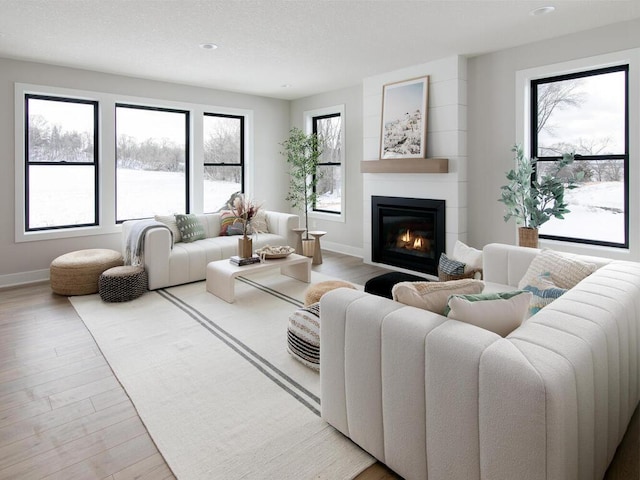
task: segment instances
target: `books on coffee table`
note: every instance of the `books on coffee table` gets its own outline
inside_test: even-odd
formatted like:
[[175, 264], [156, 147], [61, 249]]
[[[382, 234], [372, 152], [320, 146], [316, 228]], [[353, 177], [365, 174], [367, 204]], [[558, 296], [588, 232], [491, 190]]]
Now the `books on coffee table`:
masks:
[[231, 256], [230, 258], [230, 262], [235, 265], [240, 266], [250, 265], [252, 264], [259, 263], [260, 261], [260, 257], [255, 255], [251, 257], [246, 258], [242, 258], [236, 255], [237, 256]]

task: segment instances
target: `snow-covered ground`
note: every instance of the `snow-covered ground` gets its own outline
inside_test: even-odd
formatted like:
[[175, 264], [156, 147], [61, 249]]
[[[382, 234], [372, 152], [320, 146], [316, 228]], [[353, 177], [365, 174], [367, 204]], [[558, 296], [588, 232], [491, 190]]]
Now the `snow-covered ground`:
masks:
[[565, 197], [569, 205], [570, 213], [562, 220], [553, 218], [539, 229], [541, 234], [563, 236], [609, 242], [624, 243], [624, 182], [593, 182], [584, 184], [576, 189], [566, 191]]
[[[94, 210], [93, 169], [89, 167], [77, 167], [69, 168], [45, 166], [31, 169], [30, 223], [32, 228], [92, 223]], [[118, 219], [144, 218], [159, 214], [181, 213], [185, 211], [184, 175], [179, 173], [118, 169]], [[225, 205], [232, 193], [240, 190], [239, 184], [232, 182], [204, 180], [204, 212], [216, 211]], [[323, 210], [340, 211], [340, 197], [323, 196], [318, 204]]]

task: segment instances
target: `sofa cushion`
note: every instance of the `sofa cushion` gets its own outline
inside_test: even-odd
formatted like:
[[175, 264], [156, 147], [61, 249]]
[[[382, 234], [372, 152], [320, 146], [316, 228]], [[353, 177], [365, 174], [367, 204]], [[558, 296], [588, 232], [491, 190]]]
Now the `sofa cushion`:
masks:
[[521, 289], [530, 284], [540, 275], [546, 272], [550, 273], [551, 278], [554, 284], [560, 288], [567, 289], [573, 288], [577, 284], [596, 270], [596, 265], [563, 255], [551, 250], [542, 250], [531, 262], [524, 276], [518, 284], [518, 288]]
[[266, 213], [264, 210], [260, 209], [253, 217], [250, 223], [252, 233], [269, 233], [268, 225], [267, 220]]
[[167, 225], [173, 234], [173, 240], [174, 244], [183, 241], [178, 227], [176, 221], [175, 215], [155, 215], [154, 219], [157, 221]]
[[477, 294], [483, 291], [484, 285], [483, 281], [472, 279], [463, 279], [444, 282], [401, 282], [395, 285], [392, 290], [392, 294], [393, 300], [404, 304], [431, 311], [435, 313], [442, 314], [446, 306], [449, 296], [453, 294]]
[[451, 295], [448, 300], [445, 311], [445, 315], [450, 318], [477, 326], [493, 332], [504, 337], [519, 326], [527, 316], [532, 296], [532, 293], [521, 290], [488, 294], [466, 295]]
[[182, 237], [182, 241], [187, 243], [206, 238], [205, 229], [197, 218], [195, 214], [175, 214], [176, 223]]
[[552, 281], [550, 272], [545, 272], [532, 280], [531, 283], [523, 287], [523, 290], [531, 292], [532, 296], [529, 308], [529, 316], [533, 315], [568, 291], [567, 289], [560, 288]]

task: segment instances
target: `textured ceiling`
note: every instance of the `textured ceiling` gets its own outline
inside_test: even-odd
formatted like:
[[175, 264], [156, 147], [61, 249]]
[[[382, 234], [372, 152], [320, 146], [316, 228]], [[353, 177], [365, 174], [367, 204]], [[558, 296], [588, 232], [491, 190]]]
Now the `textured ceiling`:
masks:
[[[0, 0], [0, 57], [20, 59], [280, 98], [291, 99], [358, 84], [364, 77], [457, 54], [471, 56], [640, 17], [640, 0], [548, 0], [445, 1], [422, 0], [42, 0]], [[553, 14], [541, 16], [528, 15], [531, 9], [549, 4], [557, 8]], [[212, 41], [220, 46], [215, 50], [203, 50], [197, 45]]]

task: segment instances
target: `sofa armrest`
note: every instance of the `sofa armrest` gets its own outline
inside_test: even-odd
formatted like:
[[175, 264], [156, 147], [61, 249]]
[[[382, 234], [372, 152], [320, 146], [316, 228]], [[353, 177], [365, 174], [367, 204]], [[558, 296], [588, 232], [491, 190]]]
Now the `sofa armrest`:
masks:
[[[169, 285], [170, 274], [169, 267], [169, 259], [171, 252], [171, 234], [169, 230], [165, 228], [159, 227], [147, 230], [144, 240], [143, 253], [144, 260], [143, 264], [148, 276], [148, 288], [151, 290], [164, 287]], [[133, 224], [135, 224], [136, 220], [123, 222], [122, 237], [122, 251], [124, 256], [126, 249], [127, 240]]]
[[299, 227], [299, 215], [272, 211], [267, 211], [265, 212], [270, 233], [276, 234], [286, 238], [287, 240], [287, 245], [294, 247], [297, 241], [297, 237], [293, 229]]

